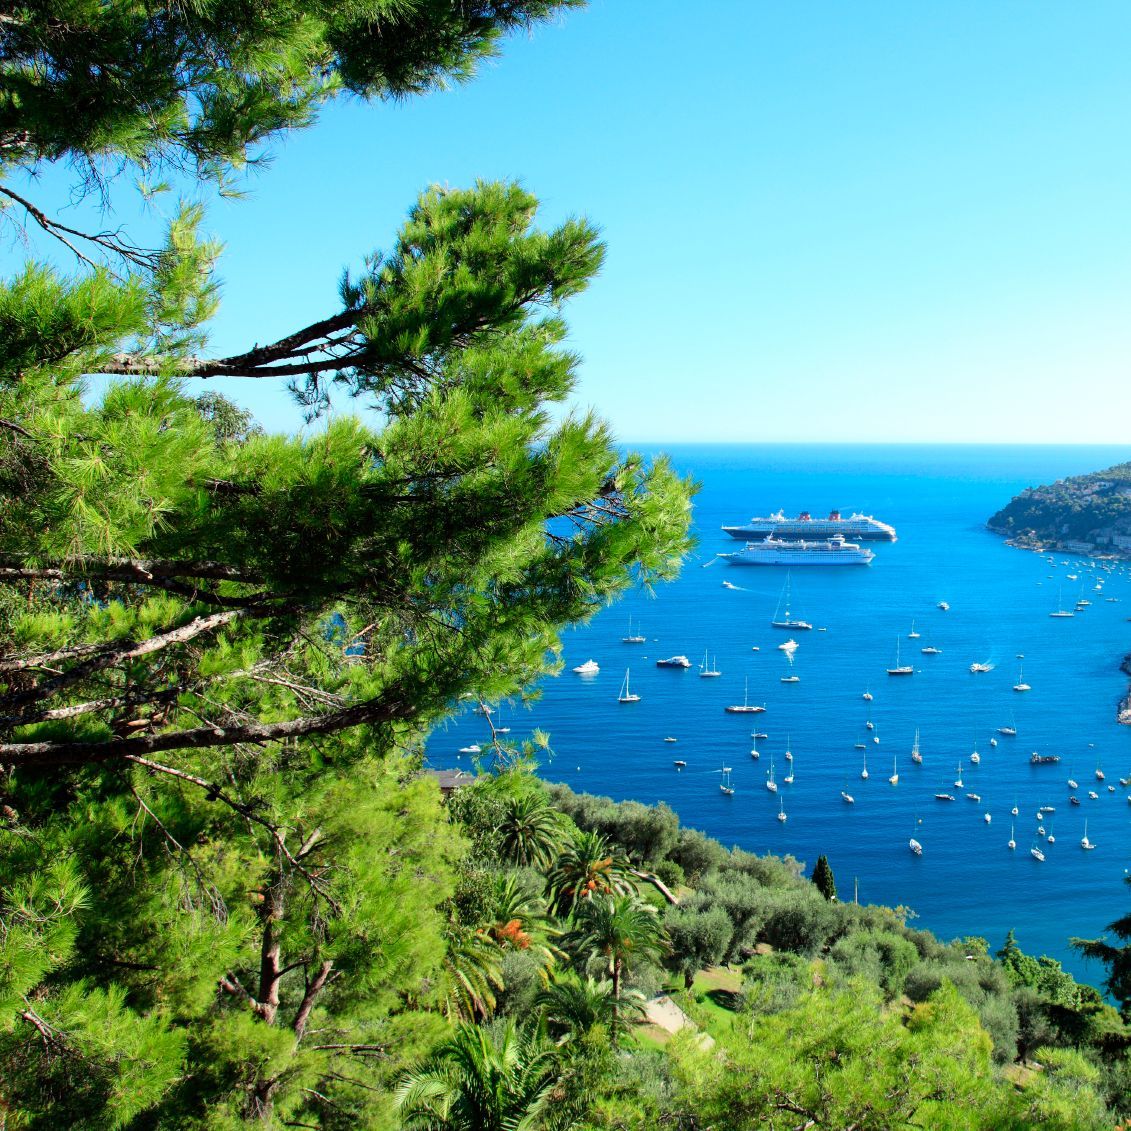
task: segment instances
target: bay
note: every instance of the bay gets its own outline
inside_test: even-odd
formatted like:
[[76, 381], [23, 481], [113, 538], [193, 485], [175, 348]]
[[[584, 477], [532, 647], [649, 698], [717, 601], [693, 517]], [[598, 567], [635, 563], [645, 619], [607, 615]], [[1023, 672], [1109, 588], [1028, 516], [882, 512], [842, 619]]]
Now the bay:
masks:
[[[496, 712], [516, 740], [536, 726], [550, 732], [553, 754], [540, 773], [580, 791], [670, 805], [682, 820], [731, 846], [795, 856], [811, 867], [820, 852], [829, 856], [843, 899], [858, 885], [860, 901], [911, 908], [919, 925], [945, 938], [981, 934], [996, 950], [1011, 927], [1027, 952], [1055, 957], [1082, 979], [1099, 981], [1104, 972], [1071, 952], [1069, 935], [1094, 936], [1127, 908], [1131, 892], [1123, 883], [1131, 862], [1131, 790], [1117, 784], [1131, 773], [1131, 730], [1115, 723], [1115, 704], [1128, 685], [1118, 663], [1131, 648], [1131, 574], [1125, 565], [1106, 571], [1095, 562], [1061, 553], [1046, 557], [1010, 548], [983, 527], [986, 518], [1023, 488], [1131, 459], [1131, 448], [1003, 445], [643, 445], [634, 449], [669, 457], [700, 484], [693, 523], [699, 544], [679, 579], [650, 593], [634, 591], [564, 636], [564, 672], [543, 682], [541, 700], [529, 708], [504, 704]], [[870, 567], [793, 569], [793, 613], [816, 627], [792, 634], [799, 643], [792, 665], [778, 647], [790, 634], [769, 627], [785, 581], [785, 569], [730, 567], [715, 554], [739, 547], [718, 528], [783, 508], [787, 514], [863, 511], [897, 527], [897, 543], [869, 543], [877, 555]], [[490, 740], [482, 717], [469, 712], [438, 729], [427, 742], [430, 765], [472, 767], [459, 747]], [[730, 715], [722, 708], [742, 700], [748, 682], [750, 701], [767, 706], [764, 715]], [[658, 669], [654, 661], [676, 653], [693, 659], [690, 670]], [[640, 703], [619, 704], [616, 695], [628, 668]], [[1093, 602], [1073, 618], [1049, 618], [1061, 602], [1070, 610], [1081, 595]], [[890, 678], [897, 644], [914, 677]], [[697, 677], [705, 651], [723, 673], [717, 680]], [[592, 657], [601, 667], [597, 676], [575, 676], [569, 669]], [[1042, 824], [1055, 843], [1037, 835], [1037, 808], [1055, 806]], [[1033, 751], [1061, 756], [1058, 765], [1030, 765]], [[732, 767], [733, 796], [718, 789], [723, 766]], [[630, 617], [647, 642], [625, 645]], [[779, 787], [776, 797], [764, 787], [772, 758]], [[794, 783], [784, 784], [787, 745], [793, 754]], [[1030, 693], [1016, 693], [1021, 654]], [[920, 733], [921, 766], [909, 760], [916, 729]], [[1013, 722], [1017, 737], [998, 736], [996, 728]], [[768, 734], [751, 758], [753, 730]], [[1085, 819], [1094, 852], [1080, 848]], [[970, 674], [974, 661], [993, 664], [991, 672]], [[924, 845], [922, 857], [908, 851], [912, 835]], [[1047, 856], [1041, 864], [1028, 851], [1036, 842]], [[895, 758], [900, 782], [888, 784]], [[1017, 849], [1007, 849], [1012, 820]]]

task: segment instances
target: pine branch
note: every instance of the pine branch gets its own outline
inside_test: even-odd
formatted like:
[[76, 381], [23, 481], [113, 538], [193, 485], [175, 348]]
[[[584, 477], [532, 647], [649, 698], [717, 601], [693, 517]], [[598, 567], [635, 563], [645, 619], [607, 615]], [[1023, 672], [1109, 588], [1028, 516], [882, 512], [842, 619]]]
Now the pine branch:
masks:
[[[173, 645], [187, 642], [223, 626], [245, 615], [256, 617], [271, 615], [276, 611], [244, 606], [198, 617], [171, 631], [156, 635], [140, 642], [130, 641], [123, 645], [104, 647], [99, 653], [50, 680], [29, 689], [0, 697], [0, 709], [16, 712], [9, 718], [22, 719], [25, 714], [17, 709], [27, 705], [38, 703], [85, 678], [111, 667], [155, 653]], [[15, 665], [16, 671], [27, 665], [14, 656], [0, 657], [0, 670], [5, 670], [3, 664]]]
[[97, 263], [74, 244], [68, 236], [94, 245], [112, 256], [117, 256], [135, 266], [148, 270], [155, 270], [161, 253], [143, 249], [127, 243], [111, 232], [89, 233], [70, 227], [52, 219], [32, 202], [21, 196], [0, 182], [0, 193], [22, 207], [38, 226], [69, 249], [79, 260], [91, 267], [98, 267]]
[[312, 982], [308, 982], [306, 990], [293, 1024], [296, 1042], [301, 1041], [317, 996], [321, 992], [330, 976], [333, 966], [333, 960], [328, 959], [323, 962], [318, 973]]

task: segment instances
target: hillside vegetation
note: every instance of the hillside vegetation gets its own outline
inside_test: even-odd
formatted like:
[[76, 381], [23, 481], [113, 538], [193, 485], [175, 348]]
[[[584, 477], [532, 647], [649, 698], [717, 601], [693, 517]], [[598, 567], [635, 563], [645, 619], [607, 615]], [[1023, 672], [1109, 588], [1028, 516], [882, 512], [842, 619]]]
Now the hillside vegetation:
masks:
[[1011, 543], [1026, 548], [1056, 549], [1119, 556], [1131, 555], [1131, 463], [1124, 463], [1095, 473], [1063, 479], [1049, 485], [1027, 488], [989, 519], [987, 525], [994, 532], [1006, 535]]

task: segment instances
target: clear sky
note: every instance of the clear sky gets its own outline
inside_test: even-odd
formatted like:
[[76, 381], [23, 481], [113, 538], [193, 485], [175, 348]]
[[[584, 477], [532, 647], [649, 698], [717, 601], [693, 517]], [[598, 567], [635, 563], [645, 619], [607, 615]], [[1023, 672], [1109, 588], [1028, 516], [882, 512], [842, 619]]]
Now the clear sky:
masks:
[[[410, 202], [431, 181], [464, 187], [478, 178], [518, 178], [542, 199], [546, 223], [581, 212], [600, 226], [610, 247], [605, 272], [565, 312], [584, 363], [577, 403], [598, 408], [624, 440], [740, 440], [1126, 442], [1131, 423], [1131, 3], [1115, 2], [828, 0], [808, 3], [720, 0], [703, 3], [598, 1], [508, 43], [472, 84], [401, 105], [337, 104], [313, 128], [276, 146], [273, 167], [253, 180], [251, 201], [214, 205], [208, 224], [224, 242], [225, 302], [213, 335], [217, 353], [264, 342], [335, 310], [341, 269], [389, 242]], [[234, 383], [225, 387], [273, 427], [294, 427], [299, 417], [280, 391]]]

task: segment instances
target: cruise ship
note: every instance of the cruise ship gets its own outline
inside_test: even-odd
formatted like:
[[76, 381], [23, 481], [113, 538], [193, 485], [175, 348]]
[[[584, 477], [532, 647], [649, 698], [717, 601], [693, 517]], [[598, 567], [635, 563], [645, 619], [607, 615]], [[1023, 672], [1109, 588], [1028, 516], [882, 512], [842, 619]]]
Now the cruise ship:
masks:
[[838, 535], [862, 540], [897, 541], [895, 528], [872, 517], [856, 513], [844, 519], [839, 510], [832, 510], [827, 519], [814, 519], [809, 512], [803, 511], [795, 518], [788, 518], [783, 511], [765, 518], [752, 518], [746, 525], [721, 527], [730, 537], [747, 541], [756, 541], [769, 537], [788, 540], [826, 539]]
[[726, 559], [733, 565], [768, 566], [776, 565], [795, 566], [823, 566], [868, 565], [875, 556], [873, 552], [855, 543], [847, 542], [841, 535], [821, 541], [797, 541], [777, 539], [768, 537], [759, 542], [749, 542], [743, 550], [718, 556]]

